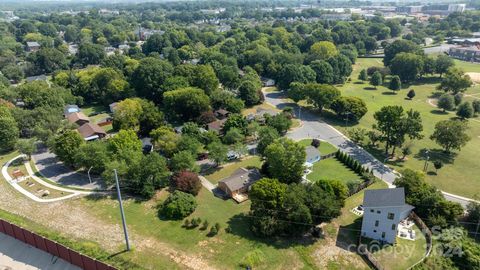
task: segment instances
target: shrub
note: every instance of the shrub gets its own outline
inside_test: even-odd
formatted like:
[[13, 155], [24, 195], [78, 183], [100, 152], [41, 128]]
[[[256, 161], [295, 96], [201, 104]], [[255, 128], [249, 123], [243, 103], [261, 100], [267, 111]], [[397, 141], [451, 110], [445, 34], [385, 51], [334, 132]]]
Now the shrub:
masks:
[[181, 219], [191, 214], [196, 208], [197, 204], [193, 195], [179, 191], [175, 191], [169, 195], [169, 196], [163, 203], [159, 208], [159, 216], [169, 219]]
[[218, 234], [218, 231], [215, 226], [212, 226], [208, 234], [208, 236], [214, 236]]
[[174, 187], [178, 190], [195, 195], [197, 195], [200, 190], [202, 185], [198, 176], [196, 173], [188, 171], [182, 171], [180, 172], [175, 174], [172, 179], [172, 183]]
[[261, 263], [265, 261], [265, 255], [262, 251], [258, 249], [254, 249], [254, 250], [247, 252], [240, 263], [239, 266], [243, 268], [251, 268], [259, 266]]
[[185, 219], [184, 222], [183, 227], [188, 228], [190, 227], [191, 223], [189, 219]]
[[321, 141], [317, 139], [313, 139], [311, 145], [316, 148], [318, 148], [320, 146], [321, 142]]
[[206, 230], [208, 228], [209, 224], [210, 223], [206, 220], [204, 220], [204, 221], [201, 228], [199, 229], [202, 230]]

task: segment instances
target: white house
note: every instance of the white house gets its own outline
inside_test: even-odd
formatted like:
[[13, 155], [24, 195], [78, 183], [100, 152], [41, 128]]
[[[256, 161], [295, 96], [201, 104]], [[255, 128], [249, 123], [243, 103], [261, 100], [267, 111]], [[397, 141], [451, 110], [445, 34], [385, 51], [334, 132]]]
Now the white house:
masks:
[[405, 203], [405, 197], [404, 188], [393, 188], [389, 189], [366, 190], [364, 194], [363, 206], [364, 210], [361, 233], [362, 237], [365, 237], [393, 244], [396, 239], [398, 224], [408, 216], [414, 207]]

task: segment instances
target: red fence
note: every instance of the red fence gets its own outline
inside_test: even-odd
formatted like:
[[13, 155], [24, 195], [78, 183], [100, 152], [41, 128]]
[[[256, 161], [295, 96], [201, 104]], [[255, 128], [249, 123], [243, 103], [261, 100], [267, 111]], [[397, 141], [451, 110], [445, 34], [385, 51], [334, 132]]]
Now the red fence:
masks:
[[0, 219], [0, 232], [10, 236], [30, 245], [51, 254], [60, 258], [74, 265], [86, 270], [116, 270], [116, 268], [77, 252], [56, 242], [50, 240], [27, 230], [16, 225]]

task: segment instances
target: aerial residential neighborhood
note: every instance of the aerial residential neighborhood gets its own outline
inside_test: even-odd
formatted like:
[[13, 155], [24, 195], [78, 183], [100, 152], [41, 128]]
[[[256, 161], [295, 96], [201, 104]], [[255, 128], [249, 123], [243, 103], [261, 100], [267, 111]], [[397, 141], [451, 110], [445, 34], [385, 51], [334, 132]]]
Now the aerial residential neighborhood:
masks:
[[429, 0], [415, 1], [271, 0], [245, 1], [190, 1], [0, 0], [0, 269], [97, 269], [360, 269], [395, 270], [480, 269], [480, 1]]

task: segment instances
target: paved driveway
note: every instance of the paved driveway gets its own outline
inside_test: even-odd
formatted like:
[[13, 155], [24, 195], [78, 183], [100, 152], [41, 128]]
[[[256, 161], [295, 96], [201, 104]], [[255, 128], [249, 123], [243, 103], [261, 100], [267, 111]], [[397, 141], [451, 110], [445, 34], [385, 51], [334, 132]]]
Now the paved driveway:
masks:
[[36, 269], [49, 270], [80, 270], [80, 268], [52, 255], [24, 243], [2, 233], [0, 233], [0, 269], [10, 270], [32, 270]]
[[67, 167], [61, 162], [57, 160], [55, 154], [51, 153], [45, 145], [39, 145], [36, 153], [31, 156], [39, 172], [45, 177], [60, 184], [68, 186], [77, 187], [85, 189], [100, 189], [104, 188], [101, 179], [92, 176], [92, 183], [90, 183], [87, 175], [73, 170]]
[[[294, 103], [287, 103], [284, 99], [282, 92], [264, 92], [265, 100], [268, 103], [275, 106], [280, 109], [287, 106], [293, 107], [296, 114], [302, 122], [302, 125], [291, 132], [287, 133], [287, 137], [297, 140], [308, 138], [317, 138], [328, 142], [349, 154], [363, 165], [373, 170], [374, 175], [387, 183], [391, 187], [393, 187], [393, 182], [400, 175], [382, 163], [365, 150], [354, 143], [336, 129], [324, 122], [316, 115], [306, 110], [299, 110], [299, 106]], [[465, 207], [471, 199], [448, 193], [442, 192], [447, 199], [461, 204]]]

